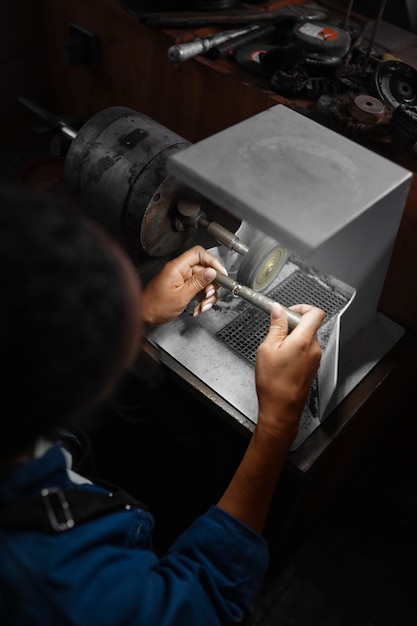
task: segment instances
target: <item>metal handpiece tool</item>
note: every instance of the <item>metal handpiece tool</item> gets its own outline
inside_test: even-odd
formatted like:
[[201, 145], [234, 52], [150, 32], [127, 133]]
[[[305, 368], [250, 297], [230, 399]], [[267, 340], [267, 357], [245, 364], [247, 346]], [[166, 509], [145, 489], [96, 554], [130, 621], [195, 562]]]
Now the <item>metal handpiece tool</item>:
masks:
[[252, 24], [244, 27], [220, 32], [216, 34], [196, 38], [192, 41], [173, 45], [168, 48], [168, 56], [171, 61], [175, 63], [182, 62], [198, 55], [203, 55], [213, 48], [227, 41], [233, 41], [233, 38], [255, 31], [260, 30], [260, 25], [256, 24]]
[[[215, 281], [221, 286], [231, 291], [234, 296], [242, 298], [266, 313], [270, 314], [272, 304], [275, 301], [260, 293], [255, 291], [248, 287], [237, 282], [228, 276], [218, 272]], [[282, 305], [281, 305], [287, 318], [288, 324], [290, 330], [294, 329], [298, 324], [301, 318], [299, 314]]]

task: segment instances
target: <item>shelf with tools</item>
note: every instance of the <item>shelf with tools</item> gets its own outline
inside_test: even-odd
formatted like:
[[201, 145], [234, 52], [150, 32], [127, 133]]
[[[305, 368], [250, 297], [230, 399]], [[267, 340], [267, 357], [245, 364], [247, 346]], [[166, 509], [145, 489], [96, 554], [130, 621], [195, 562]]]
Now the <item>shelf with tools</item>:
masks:
[[[197, 37], [205, 37], [221, 30], [233, 28], [231, 24], [182, 28], [175, 26], [168, 28], [148, 25], [143, 17], [134, 14], [121, 2], [100, 2], [93, 0], [58, 1], [43, 0], [45, 25], [48, 42], [50, 72], [58, 110], [69, 109], [83, 121], [107, 106], [114, 104], [129, 106], [148, 115], [192, 142], [196, 141], [259, 112], [278, 102], [291, 102], [289, 99], [273, 93], [264, 77], [250, 73], [229, 58], [210, 59], [200, 55], [184, 63], [174, 63], [169, 60], [168, 51], [173, 45], [191, 41]], [[63, 49], [68, 45], [71, 27], [74, 23], [96, 35], [100, 45], [100, 59], [96, 68], [82, 63], [67, 66]], [[271, 7], [280, 8], [290, 3], [282, 1], [255, 7], [260, 14]], [[308, 104], [307, 98], [302, 104]]]

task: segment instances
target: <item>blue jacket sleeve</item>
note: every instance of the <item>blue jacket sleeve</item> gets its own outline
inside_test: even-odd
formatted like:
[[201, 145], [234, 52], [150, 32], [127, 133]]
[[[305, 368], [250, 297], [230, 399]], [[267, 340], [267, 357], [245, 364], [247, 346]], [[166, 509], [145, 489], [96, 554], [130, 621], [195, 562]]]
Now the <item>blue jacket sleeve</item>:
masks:
[[[221, 626], [240, 622], [247, 610], [252, 606], [263, 579], [268, 563], [268, 553], [266, 541], [258, 534], [229, 514], [217, 507], [211, 507], [208, 512], [197, 519], [174, 543], [165, 557], [159, 558], [150, 550], [142, 548], [121, 553], [108, 551], [107, 555], [101, 553], [95, 569], [96, 573], [92, 593], [85, 597], [85, 607], [78, 606], [77, 619], [87, 619], [76, 623], [102, 625], [128, 624], [132, 626]], [[86, 572], [86, 583], [91, 580], [91, 576]]]
[[118, 608], [127, 615], [129, 626], [216, 626], [239, 623], [248, 609], [252, 606], [264, 576], [268, 561], [267, 543], [263, 538], [237, 519], [217, 507], [211, 507], [208, 512], [197, 519], [175, 542], [165, 557], [159, 559], [150, 551], [143, 551], [137, 555], [136, 560], [131, 556], [129, 579], [120, 571], [116, 574], [119, 591], [111, 592], [123, 604]]
[[251, 607], [264, 577], [268, 562], [268, 553], [266, 541], [262, 537], [239, 520], [218, 507], [212, 507], [206, 515], [196, 520], [186, 532], [179, 537], [169, 552], [168, 559], [175, 557], [183, 567], [187, 567], [198, 575], [202, 591], [209, 599], [218, 616], [237, 622], [241, 620], [245, 611]]
[[[120, 512], [77, 525], [71, 531], [55, 534], [32, 532], [10, 533], [0, 532], [0, 623], [4, 613], [10, 626], [16, 624], [87, 626], [222, 626], [240, 622], [246, 611], [252, 606], [266, 570], [268, 559], [267, 543], [262, 537], [238, 520], [218, 507], [212, 507], [198, 518], [177, 540], [166, 555], [160, 559], [151, 549], [152, 520], [148, 513], [140, 509]], [[14, 592], [8, 596], [3, 588], [5, 582]]]

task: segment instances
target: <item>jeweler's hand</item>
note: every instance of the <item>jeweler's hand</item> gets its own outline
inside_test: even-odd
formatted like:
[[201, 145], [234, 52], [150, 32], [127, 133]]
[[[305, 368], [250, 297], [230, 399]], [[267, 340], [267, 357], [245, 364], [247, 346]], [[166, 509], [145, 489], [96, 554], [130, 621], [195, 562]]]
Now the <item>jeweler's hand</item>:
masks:
[[317, 339], [317, 332], [324, 318], [324, 312], [320, 309], [307, 305], [297, 305], [290, 308], [301, 315], [301, 320], [294, 330], [288, 335], [288, 323], [280, 305], [274, 304], [271, 311], [269, 332], [258, 349], [256, 359], [256, 383], [259, 405], [258, 427], [265, 427], [272, 433], [294, 437], [298, 431], [299, 419], [305, 404], [309, 390], [320, 362], [322, 352]]
[[271, 309], [269, 332], [257, 351], [256, 362], [256, 386], [258, 397], [258, 420], [255, 430], [243, 457], [232, 479], [218, 502], [218, 506], [236, 517], [258, 532], [262, 532], [273, 495], [292, 442], [297, 433], [300, 419], [307, 397], [308, 392], [320, 362], [321, 352], [316, 333], [324, 318], [324, 311], [304, 304], [290, 307], [302, 315], [300, 322], [288, 336], [288, 323], [281, 306], [275, 302]]
[[218, 286], [214, 282], [216, 275], [216, 270], [223, 274], [227, 273], [220, 261], [201, 246], [197, 245], [188, 250], [176, 258], [168, 262], [162, 269], [148, 284], [142, 293], [142, 309], [145, 322], [151, 326], [158, 325], [168, 322], [180, 315], [191, 301], [197, 297], [198, 303], [194, 310], [194, 315], [198, 315], [211, 308], [216, 301]]

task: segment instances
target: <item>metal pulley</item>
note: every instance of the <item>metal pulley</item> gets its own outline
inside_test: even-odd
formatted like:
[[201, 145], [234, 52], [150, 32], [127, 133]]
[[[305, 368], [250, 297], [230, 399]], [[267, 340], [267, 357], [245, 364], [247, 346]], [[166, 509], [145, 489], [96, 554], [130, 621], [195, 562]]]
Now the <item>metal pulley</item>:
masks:
[[355, 96], [349, 106], [349, 112], [353, 118], [364, 124], [376, 124], [383, 119], [386, 111], [384, 104], [379, 100], [367, 94], [360, 94]]
[[167, 174], [165, 167], [167, 156], [189, 145], [185, 140], [156, 123], [148, 117], [125, 107], [110, 107], [96, 114], [83, 125], [70, 145], [65, 162], [64, 174], [69, 190], [83, 206], [86, 212], [102, 223], [121, 239], [125, 239], [130, 249], [135, 249], [138, 245], [143, 214], [155, 190]]

